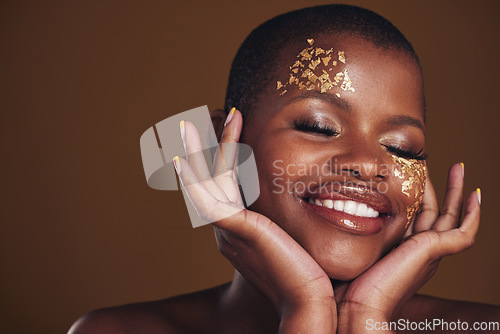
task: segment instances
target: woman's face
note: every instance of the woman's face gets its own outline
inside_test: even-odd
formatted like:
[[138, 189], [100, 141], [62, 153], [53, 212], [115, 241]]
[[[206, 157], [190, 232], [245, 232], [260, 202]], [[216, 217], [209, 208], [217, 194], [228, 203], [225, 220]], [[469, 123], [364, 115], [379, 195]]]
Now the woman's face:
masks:
[[[417, 153], [422, 151], [425, 143], [423, 123], [423, 90], [419, 68], [410, 57], [401, 52], [377, 48], [360, 38], [324, 37], [306, 41], [293, 50], [286, 50], [280, 57], [275, 84], [261, 95], [258, 105], [247, 118], [241, 140], [253, 148], [257, 163], [261, 191], [259, 199], [249, 208], [267, 216], [279, 225], [310, 253], [332, 279], [349, 280], [357, 277], [400, 241], [414, 212], [423, 193], [425, 168], [423, 162], [409, 158], [408, 152]], [[322, 80], [313, 78], [325, 74]]]

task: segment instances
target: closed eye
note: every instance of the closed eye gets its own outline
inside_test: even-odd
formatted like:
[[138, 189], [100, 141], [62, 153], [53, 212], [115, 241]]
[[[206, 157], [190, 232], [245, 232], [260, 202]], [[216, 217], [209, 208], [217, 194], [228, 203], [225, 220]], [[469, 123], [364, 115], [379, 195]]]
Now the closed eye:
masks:
[[333, 128], [325, 125], [322, 125], [319, 121], [302, 118], [293, 121], [293, 126], [296, 130], [308, 133], [316, 133], [331, 137], [339, 135], [339, 132]]
[[388, 152], [403, 158], [408, 159], [425, 160], [428, 158], [428, 154], [424, 152], [423, 148], [417, 152], [414, 152], [410, 150], [406, 150], [395, 146], [383, 145], [387, 150]]

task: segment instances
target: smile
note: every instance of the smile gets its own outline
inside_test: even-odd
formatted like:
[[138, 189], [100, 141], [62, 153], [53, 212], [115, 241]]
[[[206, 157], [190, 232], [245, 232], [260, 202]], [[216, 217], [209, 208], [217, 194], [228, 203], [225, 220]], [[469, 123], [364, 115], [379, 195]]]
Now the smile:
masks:
[[351, 200], [334, 200], [328, 199], [322, 200], [309, 198], [308, 201], [310, 203], [319, 206], [324, 207], [349, 214], [354, 216], [363, 217], [375, 218], [379, 216], [379, 212], [371, 207], [363, 203], [356, 202]]
[[313, 216], [318, 217], [319, 221], [326, 223], [344, 231], [351, 233], [363, 235], [370, 235], [378, 233], [383, 230], [389, 220], [393, 220], [394, 214], [391, 201], [383, 194], [366, 187], [358, 185], [349, 185], [337, 183], [320, 187], [308, 193], [303, 193], [298, 196], [301, 200], [302, 206]]

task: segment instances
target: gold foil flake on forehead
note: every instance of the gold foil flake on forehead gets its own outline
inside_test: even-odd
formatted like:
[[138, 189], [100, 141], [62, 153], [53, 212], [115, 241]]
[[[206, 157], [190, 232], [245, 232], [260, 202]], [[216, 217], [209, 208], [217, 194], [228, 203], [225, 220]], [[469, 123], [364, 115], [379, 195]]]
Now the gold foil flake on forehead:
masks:
[[[295, 85], [300, 89], [312, 90], [318, 87], [322, 94], [334, 87], [339, 87], [341, 90], [354, 92], [353, 83], [347, 73], [347, 68], [343, 71], [338, 72], [330, 77], [329, 72], [338, 64], [336, 60], [332, 59], [333, 48], [327, 50], [318, 47], [316, 48], [313, 47], [314, 39], [307, 39], [307, 43], [311, 46], [302, 50], [297, 56], [298, 60], [291, 66], [289, 67], [290, 71], [288, 80], [282, 81], [277, 81], [277, 90], [280, 91], [280, 96], [284, 94], [288, 91], [288, 86]], [[346, 63], [344, 51], [337, 51], [338, 59], [341, 63]], [[340, 97], [339, 92], [334, 95]], [[301, 81], [303, 77], [307, 80]]]
[[[411, 159], [407, 159], [393, 155], [391, 155], [392, 160], [399, 168], [394, 170], [394, 176], [403, 180], [401, 187], [402, 187], [401, 192], [410, 198], [413, 197], [415, 200], [413, 204], [407, 207], [407, 223], [405, 228], [409, 225], [412, 219], [420, 207], [421, 203], [422, 203], [425, 189], [426, 179], [426, 165], [424, 160]], [[412, 191], [414, 192], [412, 196]]]
[[313, 49], [314, 48], [309, 48], [302, 50], [302, 52], [298, 55], [301, 56], [301, 60], [310, 60], [312, 57], [312, 52], [309, 51]]
[[345, 56], [344, 51], [338, 51], [338, 57], [339, 61], [343, 62], [341, 63], [346, 63], [346, 59]]
[[298, 60], [289, 68], [291, 69], [293, 68], [304, 67], [304, 64]]
[[320, 48], [316, 48], [315, 51], [315, 55], [317, 56], [321, 54], [325, 54], [326, 53], [324, 49]]
[[312, 70], [316, 69], [317, 66], [321, 63], [321, 59], [319, 58], [315, 59], [317, 60], [311, 60], [310, 65], [309, 63], [309, 68], [313, 69]]
[[352, 82], [350, 78], [347, 73], [349, 73], [348, 72], [347, 68], [344, 72], [344, 79], [341, 85], [341, 89], [345, 91], [350, 91], [354, 92], [355, 90], [352, 86]]
[[342, 79], [344, 74], [343, 72], [339, 72], [337, 73], [336, 74], [334, 78], [335, 84], [336, 86]]

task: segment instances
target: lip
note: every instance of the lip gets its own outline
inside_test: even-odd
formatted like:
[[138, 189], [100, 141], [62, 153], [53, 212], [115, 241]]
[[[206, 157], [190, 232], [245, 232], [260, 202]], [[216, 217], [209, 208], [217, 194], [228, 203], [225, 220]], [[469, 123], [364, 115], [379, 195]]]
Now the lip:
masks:
[[[378, 233], [383, 229], [387, 222], [393, 215], [392, 205], [389, 199], [383, 194], [368, 187], [361, 185], [333, 183], [322, 185], [312, 189], [308, 192], [300, 194], [302, 201], [302, 205], [308, 210], [320, 216], [322, 220], [342, 230], [357, 234], [366, 235], [370, 235]], [[306, 200], [309, 198], [323, 200], [327, 199], [336, 200], [351, 200], [360, 203], [364, 203], [369, 206], [378, 211], [380, 215], [374, 218], [356, 216], [310, 203]]]

